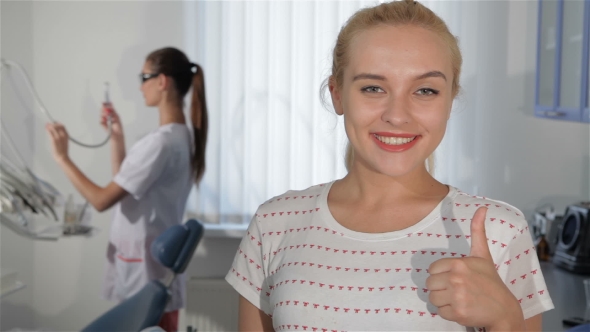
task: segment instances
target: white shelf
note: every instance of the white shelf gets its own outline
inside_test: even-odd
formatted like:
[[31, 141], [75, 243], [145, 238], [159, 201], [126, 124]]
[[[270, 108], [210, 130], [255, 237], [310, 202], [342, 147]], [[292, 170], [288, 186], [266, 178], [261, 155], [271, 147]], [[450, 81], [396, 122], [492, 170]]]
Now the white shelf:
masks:
[[71, 229], [66, 227], [62, 221], [55, 221], [41, 215], [26, 212], [22, 215], [13, 214], [13, 213], [0, 212], [0, 222], [21, 236], [35, 240], [50, 240], [54, 241], [64, 237], [77, 236], [84, 236], [88, 237], [92, 236], [98, 232], [98, 228], [91, 226], [81, 225], [77, 226], [80, 232], [76, 232], [68, 231]]
[[3, 271], [2, 275], [0, 275], [0, 298], [3, 298], [10, 294], [11, 294], [25, 287], [25, 284], [18, 280], [17, 279], [17, 271]]
[[248, 224], [223, 224], [203, 223], [205, 230], [204, 237], [211, 238], [234, 238], [238, 239], [243, 237], [247, 233]]
[[5, 297], [21, 289], [25, 288], [25, 284], [19, 281], [16, 281], [14, 284], [9, 287], [8, 286], [5, 290], [3, 287], [0, 293], [0, 299]]
[[25, 237], [37, 240], [57, 240], [62, 234], [61, 229], [54, 227], [57, 222], [50, 220], [46, 217], [26, 212], [22, 216], [12, 213], [0, 212], [0, 222], [18, 234]]

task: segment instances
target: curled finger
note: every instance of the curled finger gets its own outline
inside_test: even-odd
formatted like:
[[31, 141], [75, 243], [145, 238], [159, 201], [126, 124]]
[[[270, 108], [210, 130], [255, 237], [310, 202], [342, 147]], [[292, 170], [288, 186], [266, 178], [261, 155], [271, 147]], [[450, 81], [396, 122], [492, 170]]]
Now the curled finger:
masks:
[[452, 304], [452, 294], [450, 290], [437, 290], [435, 291], [430, 291], [429, 296], [429, 301], [435, 306], [441, 308], [439, 307], [447, 306]]
[[448, 283], [450, 275], [450, 272], [444, 272], [438, 274], [430, 275], [426, 280], [426, 287], [431, 291], [437, 291], [444, 290], [448, 288]]
[[456, 322], [458, 318], [452, 306], [450, 305], [444, 305], [446, 306], [438, 307], [437, 312], [439, 316], [446, 320], [452, 321]]

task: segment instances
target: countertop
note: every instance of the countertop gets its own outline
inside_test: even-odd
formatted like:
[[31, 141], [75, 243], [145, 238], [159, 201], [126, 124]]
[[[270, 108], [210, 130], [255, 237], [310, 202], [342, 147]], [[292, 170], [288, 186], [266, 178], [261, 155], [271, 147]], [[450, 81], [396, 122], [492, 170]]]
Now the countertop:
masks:
[[565, 331], [572, 327], [562, 324], [563, 319], [575, 316], [579, 317], [583, 317], [586, 305], [583, 282], [584, 279], [590, 279], [590, 275], [575, 274], [555, 266], [552, 262], [541, 262], [541, 268], [551, 297], [555, 307], [555, 309], [543, 313], [543, 331]]

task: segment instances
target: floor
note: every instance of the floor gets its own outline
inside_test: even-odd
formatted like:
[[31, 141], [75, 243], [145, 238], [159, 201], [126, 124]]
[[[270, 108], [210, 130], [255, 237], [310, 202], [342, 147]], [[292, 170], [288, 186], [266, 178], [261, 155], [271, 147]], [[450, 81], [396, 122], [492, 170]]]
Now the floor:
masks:
[[574, 274], [557, 267], [550, 262], [541, 262], [541, 268], [550, 294], [556, 309], [543, 313], [543, 331], [565, 331], [572, 327], [562, 324], [563, 319], [576, 316], [583, 317], [586, 306], [586, 302], [582, 280], [590, 278], [590, 275], [584, 275]]

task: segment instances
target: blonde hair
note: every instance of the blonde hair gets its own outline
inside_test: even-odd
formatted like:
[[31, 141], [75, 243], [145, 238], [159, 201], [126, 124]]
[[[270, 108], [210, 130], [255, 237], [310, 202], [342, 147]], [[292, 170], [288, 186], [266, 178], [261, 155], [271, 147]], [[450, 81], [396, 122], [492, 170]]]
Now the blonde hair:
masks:
[[[462, 62], [462, 57], [456, 37], [452, 35], [444, 21], [429, 9], [416, 1], [406, 0], [403, 1], [395, 1], [357, 11], [346, 23], [340, 31], [333, 52], [332, 70], [331, 75], [323, 84], [322, 91], [328, 86], [329, 81], [333, 81], [338, 87], [342, 88], [344, 71], [349, 61], [348, 53], [352, 39], [360, 32], [381, 25], [397, 26], [402, 25], [414, 25], [436, 33], [448, 46], [450, 51], [453, 77], [452, 88], [453, 99], [460, 91], [459, 81]], [[349, 171], [355, 156], [352, 146], [348, 143], [346, 148], [345, 161], [346, 167]], [[428, 171], [433, 175], [434, 169], [434, 155], [430, 155], [426, 162]]]

